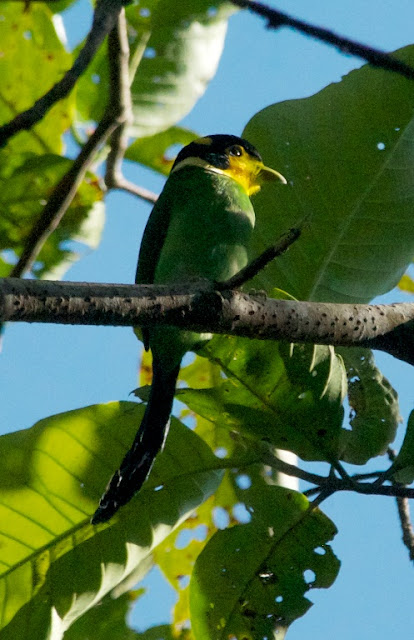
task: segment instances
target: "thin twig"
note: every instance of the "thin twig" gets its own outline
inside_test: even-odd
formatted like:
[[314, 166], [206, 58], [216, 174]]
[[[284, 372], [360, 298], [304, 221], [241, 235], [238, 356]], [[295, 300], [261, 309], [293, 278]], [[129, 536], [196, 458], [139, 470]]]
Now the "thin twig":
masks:
[[55, 187], [40, 216], [27, 237], [23, 251], [17, 263], [11, 271], [11, 277], [20, 277], [29, 270], [46, 241], [59, 224], [70, 205], [96, 153], [97, 149], [108, 137], [117, 125], [112, 117], [104, 117], [97, 127], [95, 131], [84, 146], [69, 170]]
[[127, 129], [132, 121], [132, 107], [130, 90], [129, 67], [129, 47], [125, 14], [123, 11], [117, 23], [117, 28], [112, 30], [108, 39], [109, 83], [110, 99], [111, 105], [117, 105], [117, 110], [122, 116], [122, 121], [112, 135], [110, 142], [110, 149], [106, 163], [105, 185], [109, 188], [116, 187], [119, 178], [122, 178], [121, 166], [128, 141]]
[[[396, 499], [398, 512], [402, 533], [402, 539], [404, 544], [408, 550], [410, 560], [414, 562], [414, 530], [411, 522], [410, 507], [407, 497], [397, 497]], [[392, 463], [396, 460], [396, 452], [390, 446], [387, 451], [389, 458]], [[394, 486], [405, 486], [398, 483], [394, 482]]]
[[360, 57], [376, 67], [395, 72], [409, 79], [414, 79], [414, 68], [384, 52], [375, 48], [367, 46], [335, 33], [331, 31], [295, 18], [285, 13], [253, 0], [231, 0], [237, 6], [251, 11], [267, 19], [268, 23], [268, 28], [275, 29], [286, 26], [333, 46], [345, 54]]
[[122, 190], [140, 198], [141, 199], [153, 204], [157, 201], [159, 195], [143, 187], [139, 186], [123, 177], [118, 175], [116, 179], [110, 180], [109, 185], [107, 181], [107, 188]]
[[19, 114], [8, 123], [0, 127], [0, 148], [4, 146], [9, 139], [20, 131], [30, 129], [41, 120], [55, 103], [67, 96], [90, 63], [107, 34], [111, 31], [124, 4], [125, 0], [99, 0], [95, 10], [92, 27], [84, 45], [73, 65], [57, 83], [45, 94], [34, 103], [32, 107]]
[[[109, 84], [110, 88], [110, 99], [113, 106], [121, 116], [121, 122], [112, 134], [110, 141], [110, 150], [106, 162], [105, 184], [108, 189], [118, 189], [123, 190], [151, 203], [155, 203], [158, 197], [156, 194], [125, 179], [122, 172], [122, 164], [128, 143], [128, 128], [133, 120], [130, 86], [130, 70], [129, 65], [130, 61], [127, 28], [125, 15], [122, 11], [119, 18], [117, 28], [112, 30], [108, 40], [108, 57], [110, 64]], [[141, 58], [145, 49], [145, 44], [139, 49]], [[146, 44], [148, 38], [144, 38]]]
[[260, 255], [228, 280], [221, 282], [215, 283], [215, 289], [219, 291], [229, 290], [239, 288], [247, 281], [251, 279], [255, 276], [268, 264], [277, 257], [285, 253], [290, 246], [301, 236], [301, 228], [293, 228], [281, 237], [277, 244], [268, 248]]

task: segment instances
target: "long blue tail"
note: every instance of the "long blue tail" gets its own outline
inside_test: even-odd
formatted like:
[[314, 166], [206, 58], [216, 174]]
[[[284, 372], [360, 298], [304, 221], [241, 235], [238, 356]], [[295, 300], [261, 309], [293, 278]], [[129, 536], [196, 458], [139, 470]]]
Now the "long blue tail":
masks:
[[153, 379], [148, 403], [139, 429], [132, 446], [125, 456], [119, 468], [112, 477], [94, 515], [91, 520], [92, 524], [108, 521], [115, 514], [117, 510], [131, 500], [134, 494], [139, 491], [149, 474], [157, 455], [163, 448], [168, 432], [176, 382], [180, 368], [179, 366], [171, 372], [164, 372], [159, 364], [154, 359], [153, 366]]

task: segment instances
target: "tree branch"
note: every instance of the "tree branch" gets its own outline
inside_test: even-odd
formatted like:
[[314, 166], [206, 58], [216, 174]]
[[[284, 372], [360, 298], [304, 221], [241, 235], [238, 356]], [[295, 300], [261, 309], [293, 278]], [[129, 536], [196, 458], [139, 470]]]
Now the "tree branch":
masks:
[[385, 351], [406, 362], [414, 365], [414, 304], [404, 303], [385, 305], [340, 304], [268, 299], [264, 294], [251, 295], [238, 291], [215, 291], [209, 282], [168, 286], [154, 285], [128, 285], [37, 281], [3, 278], [0, 282], [0, 321], [18, 321], [89, 325], [134, 326], [148, 327], [157, 324], [174, 325], [196, 331], [235, 335], [256, 339], [278, 340], [344, 346], [361, 346]]
[[[110, 150], [106, 162], [105, 184], [108, 189], [120, 189], [151, 203], [155, 203], [158, 195], [125, 179], [122, 172], [122, 164], [128, 143], [128, 128], [132, 122], [132, 106], [130, 89], [129, 46], [125, 13], [121, 12], [118, 22], [117, 27], [112, 30], [108, 40], [108, 56], [110, 63], [110, 99], [112, 104], [117, 106], [117, 110], [122, 116], [122, 122], [111, 135]], [[145, 48], [145, 44], [140, 49], [142, 58]], [[144, 38], [146, 44], [148, 37]]]
[[36, 101], [32, 107], [19, 114], [8, 123], [0, 127], [0, 148], [4, 146], [10, 138], [20, 131], [29, 129], [41, 120], [54, 104], [68, 95], [81, 75], [87, 68], [105, 37], [112, 29], [122, 8], [126, 4], [125, 0], [99, 0], [96, 6], [91, 30], [83, 47], [73, 65], [65, 74], [62, 79], [58, 82], [43, 96]]
[[357, 42], [337, 34], [331, 31], [311, 24], [293, 17], [285, 13], [272, 8], [254, 0], [230, 0], [237, 6], [241, 8], [247, 9], [265, 18], [268, 22], [267, 26], [271, 29], [277, 29], [283, 26], [289, 27], [313, 38], [331, 45], [335, 47], [345, 54], [360, 57], [376, 67], [395, 72], [409, 79], [414, 79], [414, 69], [403, 62], [382, 51]]

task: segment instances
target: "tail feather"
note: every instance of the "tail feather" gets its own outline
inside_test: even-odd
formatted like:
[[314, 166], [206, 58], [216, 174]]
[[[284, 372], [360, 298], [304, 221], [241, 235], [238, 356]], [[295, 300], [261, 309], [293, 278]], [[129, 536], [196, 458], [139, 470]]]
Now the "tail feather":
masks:
[[135, 493], [139, 491], [149, 474], [157, 455], [163, 448], [168, 432], [176, 382], [180, 368], [179, 366], [171, 372], [164, 372], [155, 359], [153, 365], [153, 379], [148, 403], [141, 424], [131, 448], [125, 456], [119, 468], [112, 477], [95, 513], [90, 522], [95, 524], [109, 520], [119, 508], [129, 502]]

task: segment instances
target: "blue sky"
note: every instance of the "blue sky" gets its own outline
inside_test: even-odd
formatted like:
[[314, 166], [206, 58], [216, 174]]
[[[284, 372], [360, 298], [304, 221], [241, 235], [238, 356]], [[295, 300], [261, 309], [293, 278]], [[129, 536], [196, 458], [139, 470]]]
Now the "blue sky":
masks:
[[[289, 640], [309, 638], [344, 640], [352, 636], [369, 640], [390, 636], [404, 639], [413, 637], [414, 615], [412, 605], [414, 573], [401, 539], [395, 504], [390, 500], [344, 494], [333, 496], [322, 508], [334, 521], [340, 530], [332, 545], [343, 564], [339, 576], [332, 589], [315, 591], [308, 594], [315, 605], [306, 616], [294, 624], [288, 634]], [[68, 327], [20, 324], [8, 327], [4, 343], [1, 372], [3, 395], [0, 407], [1, 433], [31, 426], [37, 420], [51, 414], [95, 403], [126, 398], [135, 386], [139, 356], [138, 344], [131, 330], [118, 328]], [[218, 72], [204, 96], [182, 124], [202, 134], [227, 132], [239, 135], [254, 113], [271, 103], [311, 95], [363, 63], [358, 59], [340, 54], [333, 49], [288, 30], [273, 32], [266, 30], [262, 19], [241, 12], [230, 20], [226, 46]], [[284, 0], [270, 5], [384, 50], [392, 50], [413, 42], [414, 6], [411, 0], [348, 0], [341, 3], [318, 0]], [[112, 192], [107, 199], [107, 224], [101, 246], [74, 266], [67, 275], [68, 280], [110, 282], [133, 282], [139, 242], [151, 207], [125, 194]], [[141, 630], [149, 624], [167, 621], [165, 603], [173, 600], [159, 575], [153, 575], [145, 581], [153, 593], [139, 602], [132, 617], [132, 624]], [[405, 420], [413, 404], [414, 376], [413, 369], [382, 354], [376, 360], [400, 393], [402, 414]], [[75, 44], [88, 24], [90, 12], [84, 0], [65, 17], [71, 44]], [[129, 166], [127, 177], [155, 191], [162, 189], [163, 180], [147, 171]], [[386, 297], [387, 301], [402, 300], [401, 293], [394, 292]]]

